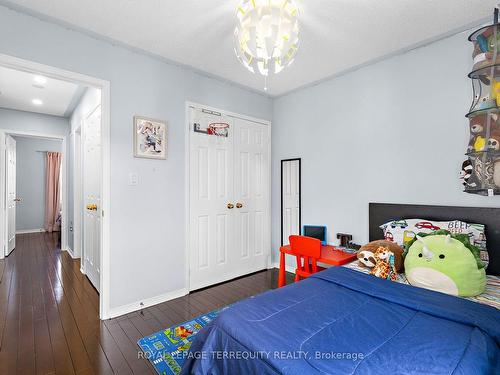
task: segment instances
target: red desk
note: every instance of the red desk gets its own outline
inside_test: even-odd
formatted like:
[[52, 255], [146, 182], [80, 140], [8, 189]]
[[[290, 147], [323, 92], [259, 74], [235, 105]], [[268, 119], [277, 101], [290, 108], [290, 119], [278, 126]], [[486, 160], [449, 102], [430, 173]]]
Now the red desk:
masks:
[[[348, 263], [356, 259], [356, 254], [347, 253], [337, 249], [333, 246], [329, 245], [321, 245], [321, 255], [317, 262], [337, 266]], [[278, 287], [282, 287], [286, 285], [285, 254], [294, 256], [296, 255], [291, 249], [290, 245], [286, 245], [281, 247], [280, 248], [280, 257], [279, 274]]]

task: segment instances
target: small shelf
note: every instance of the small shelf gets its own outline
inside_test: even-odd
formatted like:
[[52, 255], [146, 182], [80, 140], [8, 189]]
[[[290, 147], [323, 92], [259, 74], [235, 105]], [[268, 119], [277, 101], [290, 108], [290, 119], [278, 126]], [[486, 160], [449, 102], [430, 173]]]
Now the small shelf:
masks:
[[476, 41], [478, 36], [482, 34], [490, 28], [495, 26], [500, 27], [500, 23], [495, 24], [494, 22], [493, 24], [492, 24], [482, 27], [479, 29], [473, 32], [468, 38], [468, 40], [474, 42]]
[[474, 70], [468, 74], [468, 77], [472, 79], [481, 79], [481, 77], [491, 76], [492, 74], [492, 69], [493, 71], [493, 76], [496, 77], [500, 76], [500, 63], [497, 63], [489, 65]]
[[[488, 196], [489, 189], [477, 188], [467, 188], [463, 191], [467, 193], [480, 195], [484, 196]], [[500, 189], [498, 188], [493, 188], [493, 194], [496, 195], [500, 195]]]
[[489, 107], [491, 108], [473, 110], [465, 115], [465, 117], [470, 118], [483, 114], [485, 114], [491, 112], [498, 112], [500, 111], [500, 107]]

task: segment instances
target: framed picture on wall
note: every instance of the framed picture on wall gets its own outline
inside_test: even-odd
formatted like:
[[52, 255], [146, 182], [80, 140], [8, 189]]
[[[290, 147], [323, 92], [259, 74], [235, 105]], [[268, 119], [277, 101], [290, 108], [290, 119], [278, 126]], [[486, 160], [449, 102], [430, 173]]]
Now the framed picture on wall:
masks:
[[167, 123], [163, 121], [148, 118], [139, 116], [134, 116], [134, 156], [139, 158], [162, 159], [166, 159], [167, 143]]

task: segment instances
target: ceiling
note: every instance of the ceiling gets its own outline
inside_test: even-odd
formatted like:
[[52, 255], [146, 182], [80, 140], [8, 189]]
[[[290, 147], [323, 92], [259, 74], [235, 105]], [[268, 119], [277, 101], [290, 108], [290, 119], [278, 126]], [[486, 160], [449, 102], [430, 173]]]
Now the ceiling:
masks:
[[[300, 45], [294, 64], [279, 74], [268, 79], [269, 95], [279, 95], [389, 55], [470, 27], [491, 18], [496, 0], [296, 0], [301, 10], [300, 19], [301, 30]], [[100, 35], [257, 90], [263, 91], [264, 82], [262, 77], [248, 72], [236, 59], [233, 49], [233, 32], [235, 25], [235, 10], [240, 0], [80, 0], [19, 0], [12, 2], [2, 0], [1, 3], [53, 18]]]
[[[83, 93], [84, 89], [73, 83], [36, 75], [31, 73], [12, 69], [0, 66], [0, 107], [5, 108], [51, 115], [65, 117], [69, 116], [78, 102]], [[42, 102], [37, 105], [33, 103], [33, 100], [38, 100]]]

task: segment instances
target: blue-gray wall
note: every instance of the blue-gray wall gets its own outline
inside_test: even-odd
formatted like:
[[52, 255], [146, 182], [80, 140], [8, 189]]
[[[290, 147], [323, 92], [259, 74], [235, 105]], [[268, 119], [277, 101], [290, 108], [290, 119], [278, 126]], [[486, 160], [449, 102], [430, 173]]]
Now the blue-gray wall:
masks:
[[[108, 80], [111, 84], [111, 210], [109, 214], [111, 226], [110, 271], [110, 302], [112, 309], [127, 305], [139, 306], [138, 302], [185, 288], [185, 246], [184, 225], [186, 212], [184, 207], [185, 103], [188, 100], [268, 120], [272, 119], [272, 100], [267, 97], [226, 82], [197, 73], [190, 69], [167, 63], [154, 58], [125, 49], [52, 23], [0, 7], [0, 53], [14, 56]], [[165, 161], [133, 158], [132, 145], [132, 120], [134, 115], [141, 115], [168, 121], [168, 155]], [[138, 172], [140, 184], [136, 186], [127, 186], [127, 177], [130, 172]]]
[[16, 183], [17, 197], [22, 198], [22, 202], [18, 203], [16, 209], [16, 231], [40, 229], [44, 228], [45, 206], [45, 188], [46, 166], [46, 154], [38, 151], [54, 151], [61, 152], [62, 141], [35, 138], [19, 137], [13, 137], [16, 141]]
[[8, 109], [0, 108], [0, 129], [4, 129], [16, 131], [26, 132], [43, 133], [48, 135], [65, 136], [69, 134], [69, 120], [65, 118], [29, 112]]
[[[466, 77], [472, 66], [472, 45], [467, 41], [468, 31], [324, 82], [275, 99], [272, 136], [273, 184], [273, 248], [277, 249], [280, 239], [280, 159], [302, 157], [302, 224], [327, 224], [330, 242], [335, 242], [335, 232], [353, 233], [355, 242], [364, 243], [368, 240], [368, 202], [379, 202], [500, 207], [500, 197], [487, 197], [465, 194], [458, 178], [469, 138], [468, 123], [464, 116], [471, 104], [471, 81]], [[277, 251], [273, 258], [277, 262]]]

